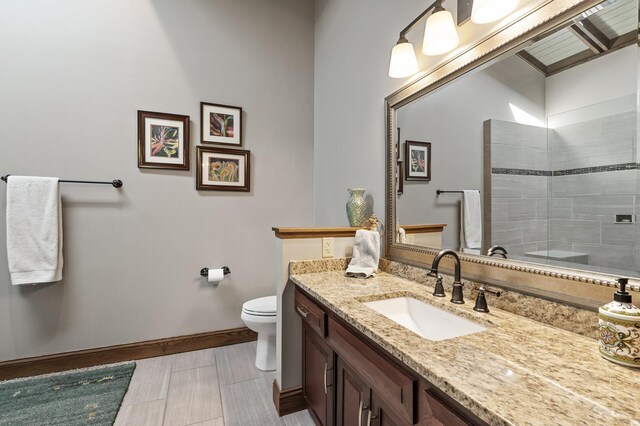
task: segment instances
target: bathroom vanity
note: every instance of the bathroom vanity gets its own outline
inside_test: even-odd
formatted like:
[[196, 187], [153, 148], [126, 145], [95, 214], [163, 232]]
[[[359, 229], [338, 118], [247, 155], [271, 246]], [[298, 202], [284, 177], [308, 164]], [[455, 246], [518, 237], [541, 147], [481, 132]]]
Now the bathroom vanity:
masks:
[[460, 425], [475, 424], [486, 424], [427, 381], [390, 356], [370, 339], [346, 323], [326, 307], [298, 287], [295, 298], [296, 309], [303, 319], [303, 392], [307, 401], [309, 410], [316, 422], [321, 425], [350, 425], [379, 424], [383, 425], [426, 424]]
[[[444, 278], [447, 298], [432, 297], [433, 283], [425, 274], [415, 280], [385, 271], [368, 280], [346, 278], [334, 261], [333, 268], [292, 268], [291, 280], [296, 284], [295, 309], [303, 320], [303, 392], [315, 422], [324, 425], [384, 425], [547, 424], [583, 424], [640, 425], [640, 409], [635, 395], [626, 394], [625, 389], [635, 389], [640, 381], [640, 372], [608, 362], [600, 357], [594, 339], [495, 308], [489, 295], [490, 313], [473, 312], [472, 290], [465, 287], [465, 305], [450, 304], [450, 279]], [[410, 297], [481, 326], [485, 330], [453, 338], [436, 341], [426, 339], [366, 305], [370, 302], [399, 297]], [[409, 270], [417, 277], [423, 270], [403, 265], [400, 269]], [[596, 324], [596, 314], [588, 313]]]

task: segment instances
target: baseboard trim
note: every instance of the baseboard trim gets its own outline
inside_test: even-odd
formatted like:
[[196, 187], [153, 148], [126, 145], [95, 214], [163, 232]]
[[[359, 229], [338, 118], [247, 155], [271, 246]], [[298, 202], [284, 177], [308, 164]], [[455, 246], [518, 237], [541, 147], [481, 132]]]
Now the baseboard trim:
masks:
[[131, 360], [148, 358], [247, 342], [256, 340], [257, 334], [245, 327], [173, 337], [105, 347], [19, 359], [0, 362], [0, 380], [4, 380], [69, 370]]
[[307, 404], [302, 392], [302, 388], [298, 387], [281, 391], [275, 379], [273, 382], [273, 402], [280, 417], [289, 414], [303, 410], [307, 408]]

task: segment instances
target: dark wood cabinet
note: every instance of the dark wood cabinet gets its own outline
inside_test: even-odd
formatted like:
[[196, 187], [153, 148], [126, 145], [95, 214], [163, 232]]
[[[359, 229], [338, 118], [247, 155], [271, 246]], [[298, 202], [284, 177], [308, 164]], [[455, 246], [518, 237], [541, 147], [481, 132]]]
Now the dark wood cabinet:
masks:
[[305, 324], [303, 327], [303, 393], [309, 408], [318, 423], [322, 425], [329, 426], [333, 425], [334, 409], [334, 360], [335, 356], [333, 351], [315, 331]]
[[415, 420], [414, 409], [414, 395], [417, 384], [416, 380], [396, 366], [384, 356], [355, 335], [348, 329], [332, 318], [328, 319], [328, 334], [327, 341], [347, 364], [371, 387], [380, 400], [384, 400], [388, 410], [393, 411], [396, 417], [402, 420], [403, 424], [413, 425]]
[[336, 363], [337, 380], [336, 381], [336, 425], [341, 426], [365, 426], [370, 406], [370, 389], [363, 380], [354, 370], [347, 366], [343, 360], [339, 358]]
[[295, 308], [303, 320], [303, 391], [312, 417], [318, 425], [331, 426], [401, 426], [410, 425], [441, 426], [487, 425], [458, 403], [389, 355], [376, 344], [332, 313], [307, 294], [296, 288]]
[[355, 369], [351, 368], [339, 357], [336, 362], [336, 370], [337, 374], [336, 385], [336, 425], [341, 426], [400, 426], [408, 423], [400, 419], [391, 412], [383, 403], [383, 398], [370, 386], [366, 383], [364, 378], [358, 375]]
[[398, 418], [384, 403], [384, 399], [374, 391], [372, 391], [371, 410], [371, 420], [369, 424], [372, 426], [398, 426], [410, 424], [405, 420]]
[[479, 423], [465, 420], [464, 414], [459, 414], [450, 408], [451, 403], [446, 401], [444, 395], [439, 391], [428, 383], [424, 381], [420, 384], [419, 396], [419, 400], [421, 424], [432, 426], [468, 426]]

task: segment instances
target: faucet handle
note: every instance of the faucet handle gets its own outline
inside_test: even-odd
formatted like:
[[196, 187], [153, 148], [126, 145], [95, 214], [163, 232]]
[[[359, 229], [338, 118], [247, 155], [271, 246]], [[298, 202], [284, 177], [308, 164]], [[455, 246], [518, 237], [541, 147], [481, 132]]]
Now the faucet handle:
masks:
[[501, 293], [500, 291], [495, 291], [486, 289], [482, 286], [478, 290], [478, 294], [476, 300], [475, 305], [473, 309], [478, 312], [488, 313], [489, 309], [486, 301], [485, 292], [495, 295], [497, 297], [499, 297]]
[[444, 291], [443, 282], [443, 278], [440, 274], [435, 274], [436, 279], [436, 283], [432, 295], [438, 297], [445, 297], [446, 295]]

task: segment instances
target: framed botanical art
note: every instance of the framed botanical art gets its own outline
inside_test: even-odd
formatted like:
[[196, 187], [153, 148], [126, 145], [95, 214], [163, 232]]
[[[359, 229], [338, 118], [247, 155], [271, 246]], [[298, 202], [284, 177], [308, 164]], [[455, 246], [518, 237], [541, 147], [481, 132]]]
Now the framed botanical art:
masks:
[[242, 191], [246, 192], [250, 191], [250, 151], [212, 147], [197, 146], [197, 157], [198, 161], [196, 189], [201, 190], [230, 191]]
[[190, 170], [189, 156], [190, 148], [189, 116], [145, 111], [138, 111], [138, 168], [145, 168], [185, 170]]
[[241, 134], [242, 130], [242, 109], [241, 107], [201, 102], [201, 139], [202, 143], [208, 143], [241, 146], [242, 144]]
[[431, 181], [431, 143], [406, 140], [405, 145], [405, 180], [410, 181], [414, 180], [421, 181]]

